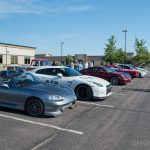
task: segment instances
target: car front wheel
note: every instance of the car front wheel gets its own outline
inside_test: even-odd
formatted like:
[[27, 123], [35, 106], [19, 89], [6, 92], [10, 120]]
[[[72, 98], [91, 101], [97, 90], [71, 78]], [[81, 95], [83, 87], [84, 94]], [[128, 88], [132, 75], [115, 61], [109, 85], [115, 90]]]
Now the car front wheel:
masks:
[[39, 99], [35, 98], [29, 98], [31, 99], [27, 100], [25, 109], [28, 115], [34, 117], [39, 117], [43, 116], [44, 112], [44, 108], [43, 104]]
[[91, 100], [92, 98], [92, 91], [90, 87], [86, 85], [80, 85], [75, 89], [75, 93], [76, 95], [78, 100]]

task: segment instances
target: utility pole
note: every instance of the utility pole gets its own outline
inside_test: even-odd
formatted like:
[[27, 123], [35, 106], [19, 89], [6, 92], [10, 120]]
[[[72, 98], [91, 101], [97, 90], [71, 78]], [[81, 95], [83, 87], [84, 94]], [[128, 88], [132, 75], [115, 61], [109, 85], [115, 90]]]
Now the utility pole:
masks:
[[63, 46], [64, 42], [61, 42], [61, 64], [62, 62], [63, 50]]
[[7, 44], [6, 47], [6, 70], [7, 68], [7, 52], [8, 54], [7, 48]]
[[124, 50], [126, 53], [126, 36], [127, 30], [125, 30], [121, 31], [125, 33], [125, 37], [124, 41], [125, 43]]

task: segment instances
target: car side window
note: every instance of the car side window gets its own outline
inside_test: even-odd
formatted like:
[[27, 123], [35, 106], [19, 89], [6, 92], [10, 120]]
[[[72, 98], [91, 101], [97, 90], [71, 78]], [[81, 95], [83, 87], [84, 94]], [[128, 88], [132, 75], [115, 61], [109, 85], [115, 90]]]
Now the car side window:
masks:
[[56, 76], [57, 74], [57, 70], [54, 68], [47, 68], [46, 70], [45, 68], [45, 73], [43, 74], [50, 75]]
[[117, 65], [122, 68], [120, 69], [124, 69], [124, 66], [120, 65]]
[[96, 73], [97, 72], [97, 68], [95, 67], [91, 68], [89, 68], [90, 72], [92, 72]]
[[[64, 76], [70, 76], [66, 74], [64, 70], [65, 69], [57, 69], [56, 72], [56, 76], [59, 72], [60, 73]], [[68, 73], [69, 75], [69, 72]]]
[[124, 66], [125, 69], [130, 69], [130, 67], [128, 66]]
[[97, 72], [100, 73], [104, 72], [101, 68], [97, 68]]
[[38, 74], [44, 74], [44, 69], [41, 69], [36, 72]]

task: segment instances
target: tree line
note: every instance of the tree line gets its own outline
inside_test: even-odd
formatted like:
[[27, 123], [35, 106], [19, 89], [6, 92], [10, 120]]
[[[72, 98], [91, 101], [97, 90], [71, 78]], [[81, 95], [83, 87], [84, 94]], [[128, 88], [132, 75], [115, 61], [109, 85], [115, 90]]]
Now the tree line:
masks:
[[[108, 40], [106, 45], [105, 43], [106, 48], [105, 46], [104, 50], [105, 50], [104, 54], [104, 58], [105, 62], [110, 64], [119, 63], [123, 63], [140, 64], [146, 64], [150, 63], [150, 52], [149, 52], [147, 47], [145, 46], [146, 42], [144, 39], [140, 40], [137, 38], [135, 38], [135, 42], [133, 47], [136, 54], [133, 58], [129, 58], [127, 53], [121, 48], [117, 48], [116, 45], [117, 40], [113, 34]], [[71, 55], [67, 55], [65, 58], [65, 62], [67, 65], [71, 63], [73, 61], [73, 57]]]
[[135, 38], [134, 48], [136, 53], [136, 54], [133, 58], [129, 58], [127, 53], [121, 48], [116, 48], [116, 44], [117, 40], [113, 34], [108, 40], [107, 44], [104, 44], [107, 46], [103, 49], [105, 50], [104, 56], [104, 60], [108, 63], [110, 64], [117, 63], [125, 63], [140, 64], [144, 64], [142, 63], [146, 64], [150, 63], [150, 52], [149, 52], [147, 47], [145, 46], [146, 42], [144, 39], [140, 40], [137, 38]]

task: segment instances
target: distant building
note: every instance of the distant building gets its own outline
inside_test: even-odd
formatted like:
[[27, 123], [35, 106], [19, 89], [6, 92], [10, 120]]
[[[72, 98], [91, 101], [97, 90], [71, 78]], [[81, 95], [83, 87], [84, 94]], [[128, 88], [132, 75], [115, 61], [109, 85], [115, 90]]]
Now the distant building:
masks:
[[[87, 62], [92, 62], [94, 66], [95, 65], [105, 65], [106, 63], [104, 60], [104, 56], [89, 56], [86, 54], [74, 54], [76, 55], [72, 56], [75, 62], [77, 60], [79, 62], [83, 62], [84, 64], [87, 60]], [[61, 62], [61, 56], [53, 56], [50, 54], [35, 54], [35, 58], [41, 58], [46, 59], [52, 62], [52, 61], [56, 61], [59, 65]], [[132, 52], [127, 52], [128, 58], [130, 59], [134, 57], [134, 53]], [[63, 56], [62, 59], [62, 61], [66, 62], [65, 61], [65, 57], [67, 56]]]
[[127, 52], [128, 58], [130, 59], [134, 57], [134, 52]]
[[0, 65], [6, 66], [12, 64], [17, 64], [21, 65], [30, 64], [30, 62], [34, 57], [35, 59], [35, 53], [36, 47], [32, 47], [28, 46], [19, 45], [4, 43], [0, 43]]
[[[102, 65], [104, 62], [104, 56], [89, 56], [86, 54], [74, 54], [76, 55], [72, 56], [75, 62], [76, 59], [78, 62], [87, 62], [85, 61], [91, 62], [95, 65]], [[36, 53], [35, 58], [43, 58], [48, 60], [52, 62], [52, 61], [56, 61], [58, 64], [61, 63], [61, 56], [53, 56], [50, 54], [37, 54]], [[62, 61], [66, 62], [65, 61], [65, 57], [67, 56], [63, 56], [62, 59]]]

